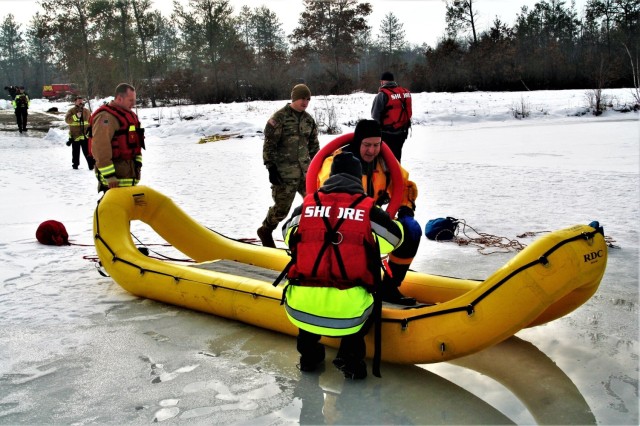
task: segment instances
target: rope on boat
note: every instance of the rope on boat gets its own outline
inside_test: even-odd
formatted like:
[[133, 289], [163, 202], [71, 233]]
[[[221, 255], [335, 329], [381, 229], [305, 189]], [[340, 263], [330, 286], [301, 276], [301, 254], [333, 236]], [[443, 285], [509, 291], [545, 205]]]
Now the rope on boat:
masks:
[[[511, 239], [477, 231], [476, 229], [467, 224], [464, 219], [458, 219], [458, 223], [462, 225], [462, 230], [459, 228], [456, 229], [456, 233], [451, 241], [461, 246], [475, 246], [480, 254], [487, 255], [497, 253], [519, 252], [525, 248], [526, 244], [514, 239]], [[517, 236], [520, 238], [527, 236], [532, 236], [538, 233], [548, 232], [550, 231], [542, 231], [538, 232], [528, 232]], [[476, 235], [475, 236], [469, 235], [468, 230]], [[496, 249], [492, 251], [486, 251], [490, 248]], [[464, 237], [459, 236], [460, 231]]]
[[[480, 254], [487, 255], [498, 253], [518, 252], [523, 250], [527, 245], [515, 239], [493, 235], [488, 233], [480, 232], [466, 223], [465, 219], [457, 219], [458, 223], [462, 225], [462, 229], [456, 228], [454, 237], [450, 240], [436, 240], [439, 242], [445, 242], [450, 241], [462, 246], [475, 246]], [[536, 236], [540, 234], [550, 233], [552, 231], [528, 231], [517, 235], [517, 238], [523, 238]], [[620, 246], [613, 244], [617, 241], [610, 236], [604, 236], [605, 242], [609, 248], [620, 248]], [[494, 250], [489, 249], [494, 248]]]

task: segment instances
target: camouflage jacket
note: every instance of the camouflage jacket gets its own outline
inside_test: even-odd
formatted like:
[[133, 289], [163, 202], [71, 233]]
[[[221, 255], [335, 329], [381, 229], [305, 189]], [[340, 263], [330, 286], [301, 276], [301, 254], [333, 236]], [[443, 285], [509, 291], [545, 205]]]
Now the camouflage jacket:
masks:
[[319, 150], [319, 144], [317, 127], [314, 119], [308, 112], [295, 112], [288, 103], [287, 105], [273, 114], [266, 124], [264, 131], [265, 138], [263, 148], [263, 161], [266, 167], [276, 166], [282, 178], [287, 179], [295, 179], [304, 178], [310, 162], [313, 157]]

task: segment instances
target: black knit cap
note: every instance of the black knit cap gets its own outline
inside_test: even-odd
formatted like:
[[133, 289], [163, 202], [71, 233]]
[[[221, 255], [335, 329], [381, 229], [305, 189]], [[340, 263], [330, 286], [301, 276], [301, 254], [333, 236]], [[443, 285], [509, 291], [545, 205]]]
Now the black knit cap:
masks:
[[390, 81], [394, 81], [394, 75], [390, 72], [386, 71], [381, 74], [380, 80]]
[[352, 145], [359, 148], [362, 141], [364, 139], [372, 137], [380, 137], [381, 135], [380, 125], [377, 121], [369, 119], [365, 119], [359, 121], [355, 127]]
[[330, 176], [341, 173], [345, 173], [356, 177], [361, 178], [362, 174], [362, 168], [361, 163], [352, 153], [348, 152], [341, 152], [333, 157]]

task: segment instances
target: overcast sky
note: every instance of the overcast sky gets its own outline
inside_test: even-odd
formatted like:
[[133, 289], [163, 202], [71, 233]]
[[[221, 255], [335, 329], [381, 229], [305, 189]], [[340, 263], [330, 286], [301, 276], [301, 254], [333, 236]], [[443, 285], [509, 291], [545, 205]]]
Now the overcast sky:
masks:
[[[421, 44], [425, 42], [434, 47], [445, 31], [445, 2], [441, 0], [369, 0], [373, 7], [373, 12], [368, 19], [374, 38], [378, 33], [381, 22], [386, 15], [391, 12], [403, 23], [407, 41], [414, 44]], [[478, 14], [478, 28], [480, 32], [488, 29], [496, 16], [510, 26], [514, 23], [516, 16], [525, 4], [530, 9], [540, 0], [475, 0], [474, 4]], [[230, 0], [236, 14], [244, 4], [254, 9], [265, 4], [278, 16], [286, 34], [289, 35], [297, 25], [299, 17], [304, 8], [302, 0]], [[9, 13], [13, 14], [17, 22], [27, 25], [36, 10], [40, 10], [37, 0], [0, 0], [0, 15], [3, 20]], [[173, 7], [173, 0], [152, 0], [154, 8], [158, 9], [167, 17], [171, 14]], [[580, 17], [587, 0], [576, 0], [576, 8]], [[188, 0], [179, 0], [184, 6], [188, 5]], [[570, 5], [570, 0], [566, 0], [566, 5]]]

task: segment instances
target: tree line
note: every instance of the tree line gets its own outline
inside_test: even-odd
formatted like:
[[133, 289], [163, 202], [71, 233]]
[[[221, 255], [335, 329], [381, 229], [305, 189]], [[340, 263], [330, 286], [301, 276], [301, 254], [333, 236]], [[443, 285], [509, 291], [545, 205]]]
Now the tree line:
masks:
[[574, 3], [561, 0], [542, 0], [530, 8], [523, 6], [511, 27], [496, 17], [489, 28], [480, 28], [476, 20], [482, 9], [482, 0], [446, 0], [446, 31], [434, 46], [409, 44], [402, 23], [392, 11], [374, 28], [367, 20], [373, 9], [370, 3], [347, 0], [322, 1], [303, 0], [304, 9], [293, 32], [287, 36], [278, 17], [266, 6], [233, 8], [228, 0], [189, 0], [186, 7], [175, 1], [171, 17], [165, 17], [146, 0], [40, 0], [40, 7], [24, 30], [11, 14], [6, 16], [0, 26], [0, 70], [6, 85], [22, 85], [37, 98], [44, 84], [73, 82], [81, 86], [84, 96], [101, 97], [111, 95], [115, 86], [124, 81], [136, 86], [140, 98], [153, 106], [163, 103], [211, 103], [258, 99], [269, 100], [287, 98], [292, 84], [303, 81], [310, 85], [314, 94], [340, 94], [376, 90], [381, 71], [392, 70], [398, 81], [412, 91], [521, 90], [622, 87], [634, 87], [638, 80], [638, 59], [640, 55], [640, 0], [589, 0], [583, 13], [579, 16]]

